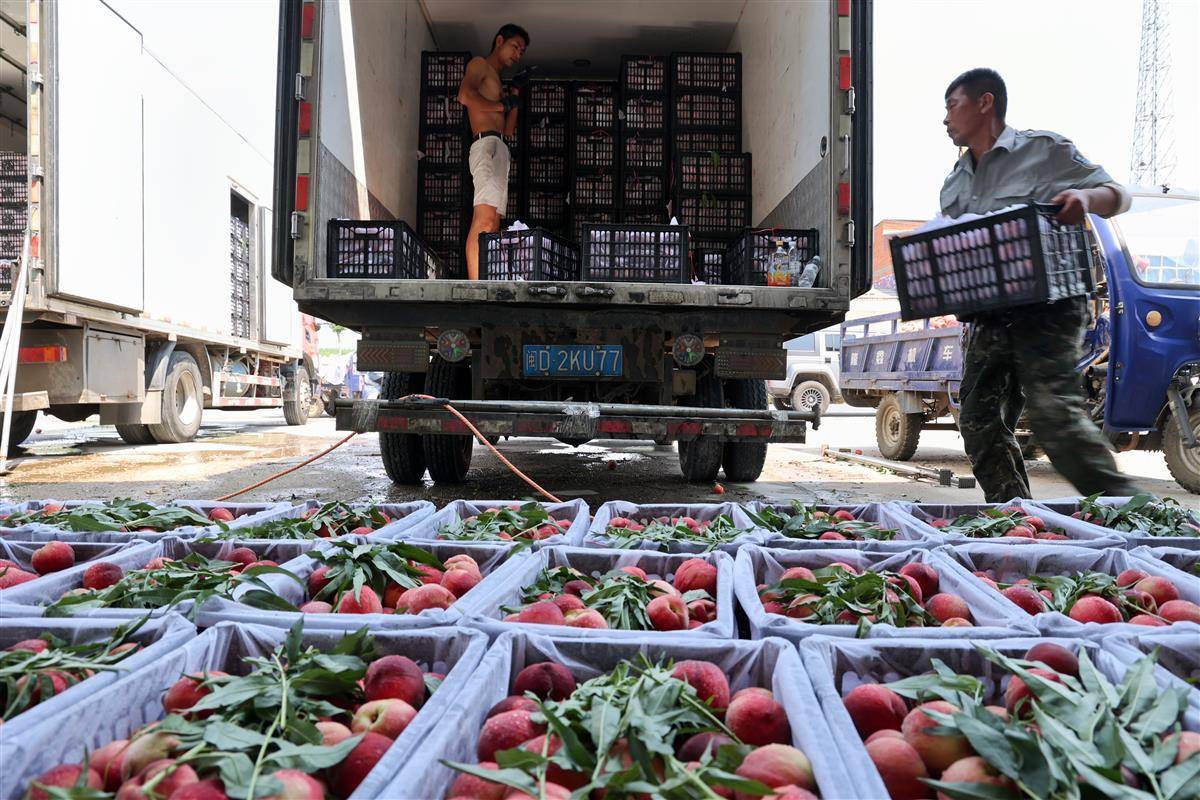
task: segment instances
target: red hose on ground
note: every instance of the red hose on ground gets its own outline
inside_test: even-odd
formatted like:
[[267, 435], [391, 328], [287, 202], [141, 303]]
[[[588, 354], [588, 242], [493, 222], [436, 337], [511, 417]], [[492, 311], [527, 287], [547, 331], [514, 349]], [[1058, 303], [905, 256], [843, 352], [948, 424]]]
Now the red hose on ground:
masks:
[[[558, 503], [562, 501], [535, 482], [514, 465], [494, 447], [462, 413], [447, 402], [443, 406], [465, 424], [475, 437], [496, 455], [502, 463], [531, 487], [552, 502]], [[317, 460], [353, 438], [358, 432], [352, 432], [334, 444], [300, 463], [281, 471], [253, 484], [216, 499], [218, 501], [225, 501], [243, 494], [293, 472]], [[439, 399], [428, 395], [414, 394], [398, 398], [399, 400], [414, 399], [434, 400]]]

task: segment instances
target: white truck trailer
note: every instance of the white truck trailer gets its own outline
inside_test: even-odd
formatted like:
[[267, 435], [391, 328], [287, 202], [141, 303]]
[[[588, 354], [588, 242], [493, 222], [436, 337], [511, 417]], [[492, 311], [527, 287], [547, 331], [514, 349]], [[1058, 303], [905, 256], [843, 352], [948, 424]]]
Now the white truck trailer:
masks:
[[[0, 4], [0, 150], [27, 155], [30, 244], [11, 439], [17, 445], [33, 430], [38, 410], [71, 422], [97, 414], [129, 443], [182, 442], [195, 436], [205, 409], [282, 407], [289, 424], [305, 423], [317, 369], [303, 353], [300, 316], [289, 289], [270, 279], [278, 7], [273, 3], [140, 2], [136, 0], [3, 0]], [[0, 272], [0, 312], [11, 304], [15, 263]]]

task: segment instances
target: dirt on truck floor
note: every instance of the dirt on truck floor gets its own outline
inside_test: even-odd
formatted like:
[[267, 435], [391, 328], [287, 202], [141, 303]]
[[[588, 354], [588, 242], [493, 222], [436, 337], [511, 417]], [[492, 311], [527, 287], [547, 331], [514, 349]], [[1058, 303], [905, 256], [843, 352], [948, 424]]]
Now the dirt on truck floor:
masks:
[[[152, 499], [213, 499], [254, 483], [317, 452], [344, 436], [327, 417], [296, 428], [285, 426], [280, 412], [257, 412], [209, 412], [197, 440], [179, 445], [128, 446], [112, 428], [89, 423], [67, 424], [43, 416], [10, 475], [0, 477], [0, 500], [130, 497]], [[574, 448], [549, 439], [503, 440], [498, 447], [515, 465], [561, 499], [581, 497], [595, 508], [606, 500], [704, 502], [757, 499], [856, 502], [902, 499], [953, 502], [981, 502], [982, 492], [920, 482], [864, 466], [822, 460], [821, 445], [854, 448], [875, 456], [873, 415], [836, 405], [803, 445], [772, 445], [761, 480], [747, 484], [724, 483], [725, 495], [714, 494], [712, 486], [687, 484], [679, 472], [674, 446], [657, 446], [649, 442], [600, 441]], [[534, 493], [481, 444], [475, 447], [470, 480], [464, 485], [393, 486], [384, 473], [377, 435], [359, 435], [315, 463], [242, 496], [238, 500], [365, 499], [396, 501], [424, 498], [440, 506], [455, 498], [524, 498]], [[1200, 499], [1183, 491], [1169, 476], [1160, 453], [1119, 453], [1117, 463], [1145, 489], [1195, 506]], [[914, 464], [971, 474], [959, 436], [954, 432], [924, 432]], [[1044, 457], [1027, 464], [1036, 498], [1048, 498], [1076, 494]]]

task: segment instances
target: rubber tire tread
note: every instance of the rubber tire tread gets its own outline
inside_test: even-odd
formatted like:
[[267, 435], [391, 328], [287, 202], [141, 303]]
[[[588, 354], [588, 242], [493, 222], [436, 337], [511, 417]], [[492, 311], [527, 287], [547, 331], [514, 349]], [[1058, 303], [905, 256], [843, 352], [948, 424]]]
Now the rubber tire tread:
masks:
[[[1183, 458], [1185, 448], [1182, 438], [1182, 432], [1177, 423], [1173, 409], [1169, 408], [1167, 420], [1163, 430], [1162, 448], [1168, 470], [1179, 485], [1191, 493], [1200, 494], [1200, 474], [1190, 468]], [[1200, 409], [1194, 409], [1189, 412], [1188, 422], [1192, 425], [1194, 431], [1200, 424]]]
[[[883, 457], [891, 460], [904, 461], [910, 460], [917, 450], [923, 421], [921, 414], [907, 414], [899, 410], [899, 402], [894, 395], [889, 394], [882, 400], [877, 408], [875, 421], [877, 444]], [[883, 434], [883, 428], [885, 416], [885, 409], [893, 405], [901, 416], [900, 442], [894, 451], [889, 452]]]
[[[709, 437], [700, 437], [694, 440], [678, 442], [678, 455], [681, 472], [687, 481], [693, 483], [710, 483], [715, 480], [720, 469], [723, 455], [723, 441]], [[722, 382], [715, 374], [711, 361], [704, 365], [697, 376], [695, 394], [689, 398], [684, 398], [682, 405], [706, 408], [725, 408]]]
[[292, 378], [284, 387], [290, 386], [291, 391], [284, 395], [283, 410], [285, 421], [290, 426], [298, 426], [307, 424], [309, 414], [309, 401], [311, 394], [311, 389], [306, 400], [302, 387], [310, 384], [310, 377], [306, 367], [301, 365], [296, 368]]
[[[722, 464], [726, 478], [733, 482], [752, 482], [758, 479], [762, 472], [766, 461], [768, 446], [767, 442], [735, 442], [724, 443]], [[732, 408], [763, 409], [767, 408], [767, 391], [765, 381], [752, 379], [731, 379], [724, 382], [725, 403]]]
[[[413, 434], [402, 434], [381, 432], [379, 436], [382, 461], [388, 477], [397, 485], [420, 485], [426, 470], [426, 460], [421, 436]], [[387, 372], [384, 376], [381, 387], [382, 399], [395, 399], [410, 394], [423, 392], [424, 376], [419, 373]]]
[[[37, 416], [37, 411], [16, 411], [11, 422], [8, 455], [11, 456], [19, 454], [18, 448], [29, 436], [35, 428]], [[5, 413], [0, 411], [0, 423], [2, 423]]]
[[[471, 464], [474, 438], [469, 435], [424, 435], [422, 439], [425, 461], [431, 477], [437, 483], [459, 484], [465, 480]], [[469, 367], [448, 362], [434, 354], [425, 378], [425, 393], [434, 397], [450, 399], [465, 399], [470, 397], [471, 390], [470, 383], [471, 379]]]
[[[162, 394], [161, 409], [161, 423], [148, 425], [152, 437], [159, 443], [180, 443], [192, 440], [200, 428], [203, 416], [203, 381], [199, 366], [190, 353], [177, 350], [171, 354]], [[193, 371], [197, 391], [201, 394], [197, 399], [201, 410], [193, 427], [187, 429], [177, 415], [175, 396], [182, 372]]]
[[147, 424], [116, 424], [115, 427], [122, 440], [131, 445], [145, 445], [158, 443], [151, 432]]
[[793, 410], [803, 410], [795, 406], [794, 398], [803, 393], [804, 390], [812, 388], [819, 390], [821, 400], [817, 410], [819, 414], [824, 415], [828, 409], [831, 401], [830, 391], [825, 386], [825, 385], [818, 381], [807, 380], [802, 382], [796, 386], [789, 398]]

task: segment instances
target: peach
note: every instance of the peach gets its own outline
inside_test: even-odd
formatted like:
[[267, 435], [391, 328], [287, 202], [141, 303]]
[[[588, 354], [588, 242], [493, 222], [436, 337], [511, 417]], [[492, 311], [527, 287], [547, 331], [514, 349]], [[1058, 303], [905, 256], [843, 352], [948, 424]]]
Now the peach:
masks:
[[333, 607], [329, 602], [315, 600], [311, 600], [297, 607], [301, 613], [312, 614], [324, 614], [333, 613]]
[[1051, 642], [1042, 642], [1033, 646], [1024, 656], [1025, 660], [1043, 663], [1054, 672], [1072, 675], [1077, 677], [1079, 673], [1079, 666], [1077, 657], [1065, 647]]
[[319, 566], [310, 573], [307, 579], [308, 592], [310, 597], [315, 597], [331, 582], [327, 575], [330, 566], [325, 565]]
[[9, 588], [34, 580], [39, 577], [36, 573], [26, 571], [14, 566], [9, 567], [0, 568], [0, 590]]
[[234, 514], [229, 509], [222, 507], [213, 507], [208, 513], [208, 518], [215, 521], [230, 522], [234, 520], [235, 518]]
[[1150, 577], [1148, 573], [1140, 569], [1131, 568], [1123, 571], [1116, 577], [1116, 584], [1121, 587], [1131, 586], [1144, 579]]
[[517, 617], [517, 622], [532, 624], [565, 625], [565, 618], [563, 612], [551, 601], [538, 601], [527, 606], [520, 611]]
[[1004, 537], [1021, 538], [1036, 538], [1037, 531], [1031, 526], [1021, 525], [1015, 525], [1007, 530], [1003, 535]]
[[972, 621], [959, 617], [951, 617], [942, 622], [942, 627], [973, 627], [974, 625]]
[[126, 781], [138, 775], [153, 763], [168, 759], [176, 748], [180, 746], [180, 740], [172, 734], [154, 731], [153, 728], [146, 728], [131, 740], [121, 760], [121, 778]]
[[902, 732], [897, 729], [880, 729], [869, 735], [864, 741], [865, 745], [882, 738], [894, 738], [903, 741], [904, 739]]
[[593, 609], [577, 609], [567, 612], [564, 616], [566, 625], [571, 627], [595, 629], [606, 629], [609, 627], [607, 622], [603, 616], [597, 611]]
[[631, 565], [619, 567], [619, 570], [642, 580], [647, 580], [647, 575], [645, 571], [639, 567]]
[[1182, 731], [1170, 735], [1166, 739], [1167, 743], [1178, 742], [1178, 748], [1175, 763], [1180, 764], [1191, 756], [1200, 751], [1200, 733], [1189, 731]]
[[444, 572], [430, 565], [416, 564], [413, 568], [422, 575], [419, 579], [422, 584], [440, 584], [444, 577]]
[[767, 689], [752, 687], [740, 691], [733, 695], [726, 712], [726, 724], [736, 737], [747, 744], [762, 745], [787, 742], [791, 740], [790, 725], [784, 708]]
[[1131, 624], [1152, 627], [1166, 627], [1168, 624], [1158, 617], [1147, 614], [1139, 614], [1130, 618], [1128, 621]]
[[213, 689], [201, 685], [207, 678], [224, 676], [228, 674], [222, 671], [212, 671], [182, 677], [171, 686], [164, 697], [163, 702], [164, 709], [168, 714], [181, 712], [192, 707], [205, 696], [211, 693]]
[[[552, 763], [548, 765], [546, 776], [547, 780], [573, 790], [581, 787], [588, 782], [588, 776], [584, 773], [564, 768], [556, 764]], [[521, 745], [520, 749], [549, 757], [553, 757], [562, 747], [562, 741], [557, 735], [547, 735], [543, 734], [529, 740]]]
[[929, 777], [929, 773], [918, 751], [903, 738], [882, 737], [867, 744], [866, 748], [868, 755], [874, 764], [892, 800], [924, 800], [932, 796], [932, 790], [920, 779]]
[[819, 800], [818, 796], [807, 790], [793, 785], [785, 785], [787, 786], [775, 787], [772, 793], [763, 796], [762, 800]]
[[972, 617], [968, 604], [959, 596], [948, 593], [935, 594], [926, 601], [925, 608], [932, 616], [940, 622], [944, 622], [950, 618], [956, 617], [971, 621]]
[[119, 565], [109, 562], [98, 562], [88, 567], [84, 572], [82, 578], [82, 587], [91, 590], [98, 590], [107, 588], [120, 581], [124, 576], [124, 571]]
[[344, 614], [372, 614], [382, 613], [383, 607], [378, 595], [370, 586], [362, 586], [357, 594], [353, 591], [348, 591], [342, 595], [336, 606], [336, 612]]
[[724, 672], [714, 664], [705, 661], [693, 660], [685, 660], [677, 663], [672, 673], [673, 677], [683, 680], [692, 686], [700, 700], [707, 703], [719, 715], [723, 714], [730, 702], [730, 688]]
[[[208, 778], [176, 789], [167, 800], [230, 800], [225, 792], [223, 784], [219, 778]], [[276, 796], [278, 800], [282, 800]]]
[[1045, 612], [1045, 605], [1042, 596], [1035, 591], [1026, 586], [1020, 585], [1013, 585], [1004, 589], [1000, 592], [1004, 597], [1031, 616]]
[[918, 706], [907, 715], [902, 724], [902, 732], [906, 741], [920, 756], [922, 761], [931, 773], [938, 774], [955, 761], [975, 754], [966, 737], [960, 735], [941, 735], [926, 733], [927, 729], [940, 725], [924, 712], [929, 711], [952, 714], [958, 711], [957, 707], [945, 701], [931, 701]]
[[49, 648], [49, 643], [42, 639], [31, 639], [20, 641], [6, 648], [9, 652], [22, 650], [34, 653], [38, 653], [43, 652]]
[[527, 666], [519, 672], [514, 681], [513, 694], [523, 695], [530, 691], [539, 698], [559, 701], [567, 699], [576, 689], [576, 680], [572, 673], [563, 665], [551, 662], [541, 662]]
[[700, 558], [692, 558], [685, 561], [677, 568], [674, 578], [674, 587], [682, 593], [695, 590], [703, 590], [715, 598], [717, 591], [717, 570], [716, 566]]
[[332, 746], [337, 744], [352, 736], [353, 732], [345, 725], [341, 723], [333, 721], [319, 721], [315, 726], [322, 736], [322, 746]]
[[687, 608], [680, 595], [662, 595], [651, 600], [646, 609], [648, 618], [655, 629], [661, 631], [687, 630], [689, 621]]
[[41, 575], [66, 569], [74, 565], [75, 561], [75, 553], [70, 544], [60, 541], [51, 541], [42, 546], [33, 553], [31, 559], [31, 565], [34, 571]]
[[904, 591], [908, 593], [919, 603], [923, 602], [924, 596], [920, 583], [916, 579], [910, 575], [897, 575], [889, 577], [888, 582]]
[[759, 781], [770, 787], [793, 785], [808, 789], [816, 788], [811, 764], [809, 760], [801, 751], [789, 745], [776, 743], [759, 747], [748, 753], [736, 771], [737, 776]]
[[[151, 798], [170, 798], [175, 791], [199, 782], [199, 777], [190, 765], [178, 763], [175, 759], [167, 758], [158, 760], [148, 765], [139, 773], [122, 784], [117, 793], [117, 800], [151, 800]], [[157, 778], [161, 773], [165, 773], [163, 777], [158, 779], [150, 793], [141, 789], [144, 785]]]
[[408, 589], [398, 599], [395, 607], [396, 613], [406, 613], [417, 614], [428, 609], [447, 609], [458, 599], [451, 591], [442, 585], [431, 583]]
[[117, 739], [99, 748], [91, 753], [88, 759], [88, 766], [97, 771], [101, 778], [101, 787], [110, 792], [114, 792], [119, 788], [121, 781], [121, 771], [125, 750], [129, 743], [128, 739]]
[[239, 547], [232, 550], [229, 554], [224, 557], [224, 560], [240, 564], [246, 567], [258, 560], [257, 556], [254, 551], [247, 547]]
[[801, 566], [787, 568], [780, 576], [779, 581], [798, 579], [810, 581], [816, 581], [815, 576], [811, 569]]
[[564, 593], [575, 595], [580, 597], [593, 589], [592, 585], [585, 581], [576, 579], [568, 582], [564, 584], [563, 589]]
[[826, 568], [833, 569], [841, 569], [855, 575], [859, 574], [859, 569], [852, 565], [841, 561], [837, 561], [829, 564]]
[[818, 536], [818, 540], [833, 541], [840, 541], [847, 540], [845, 536], [839, 532], [835, 531], [826, 531]]
[[1168, 622], [1187, 622], [1200, 623], [1200, 605], [1183, 599], [1168, 600], [1158, 608], [1158, 615]]
[[480, 569], [478, 564], [474, 558], [466, 554], [457, 554], [447, 559], [443, 562], [443, 566], [446, 571], [449, 571], [457, 569], [470, 571], [477, 575], [480, 575]]
[[[46, 787], [69, 788], [78, 785], [84, 774], [84, 766], [79, 764], [61, 764], [39, 775], [33, 782]], [[83, 780], [86, 786], [93, 789], [103, 789], [103, 783], [99, 774], [94, 768], [89, 767]], [[31, 786], [27, 795], [28, 800], [48, 800], [49, 795], [44, 789]]]
[[856, 519], [853, 513], [845, 509], [839, 509], [832, 514], [832, 518], [843, 521], [855, 521]]
[[485, 718], [486, 719], [490, 718], [498, 714], [513, 710], [523, 710], [531, 712], [537, 711], [539, 707], [537, 702], [529, 698], [519, 695], [510, 695], [497, 703], [489, 710]]
[[[995, 770], [986, 760], [978, 756], [970, 756], [952, 763], [942, 774], [940, 780], [953, 783], [964, 783], [982, 786], [993, 786], [1012, 791], [1016, 790], [1016, 785], [1011, 779]], [[939, 791], [937, 795], [938, 800], [950, 800], [950, 796]]]
[[[505, 785], [492, 782], [476, 776], [463, 773], [457, 776], [451, 785], [446, 796], [450, 798], [463, 798], [463, 800], [502, 800], [510, 789]], [[493, 770], [498, 769], [498, 765], [491, 761], [483, 761], [475, 766], [482, 769]]]
[[482, 579], [479, 573], [464, 569], [451, 569], [444, 573], [440, 584], [452, 593], [456, 598], [460, 598], [480, 583]]
[[511, 790], [504, 796], [506, 800], [570, 800], [571, 794], [570, 790], [558, 784], [547, 781], [539, 787], [540, 791], [537, 797], [520, 790]]
[[[1030, 702], [1036, 699], [1036, 694], [1020, 676], [1015, 675], [1010, 678], [1004, 694], [1006, 711], [1015, 716], [1022, 716], [1032, 711], [1029, 707]], [[1057, 672], [1032, 667], [1028, 672], [1045, 680], [1061, 683], [1061, 678]]]
[[938, 592], [940, 580], [937, 570], [925, 562], [912, 562], [901, 567], [899, 573], [913, 578], [920, 585], [923, 597], [931, 597]]
[[350, 753], [335, 768], [334, 789], [341, 797], [349, 797], [391, 746], [393, 741], [377, 733], [367, 732]]
[[1137, 582], [1134, 586], [1135, 590], [1143, 591], [1152, 596], [1159, 607], [1170, 601], [1179, 599], [1180, 595], [1177, 588], [1168, 578], [1152, 575]]
[[1131, 589], [1124, 592], [1123, 596], [1126, 601], [1132, 604], [1140, 611], [1144, 613], [1155, 613], [1158, 609], [1158, 605], [1152, 596], [1145, 592], [1134, 589]]
[[717, 608], [714, 601], [706, 599], [699, 599], [687, 604], [689, 619], [691, 621], [697, 621], [702, 624], [717, 620]]
[[677, 753], [679, 759], [686, 762], [691, 761], [698, 761], [705, 752], [711, 752], [714, 756], [718, 748], [723, 745], [735, 743], [733, 739], [723, 733], [706, 731], [694, 734], [686, 739], [679, 747]]
[[1085, 623], [1094, 622], [1104, 624], [1121, 622], [1123, 618], [1117, 607], [1107, 600], [1101, 597], [1093, 595], [1085, 595], [1077, 600], [1069, 611], [1069, 617], [1078, 622]]
[[361, 705], [351, 720], [351, 730], [354, 734], [369, 732], [378, 733], [394, 740], [399, 737], [417, 714], [417, 710], [404, 701], [397, 698], [386, 698], [367, 702]]
[[492, 761], [496, 752], [517, 747], [523, 743], [546, 732], [544, 727], [531, 721], [531, 712], [519, 709], [500, 713], [486, 720], [481, 730], [477, 744], [477, 755], [480, 761]]
[[554, 597], [550, 600], [565, 614], [571, 611], [585, 609], [587, 608], [586, 604], [577, 596], [569, 594], [563, 594]]
[[902, 697], [895, 692], [879, 684], [862, 684], [854, 688], [843, 698], [843, 702], [859, 734], [864, 738], [881, 729], [890, 729], [899, 730], [908, 711]]
[[[268, 796], [263, 800], [324, 800], [326, 795], [324, 785], [314, 777], [298, 769], [279, 769], [268, 775], [280, 781], [284, 787], [282, 793]], [[174, 794], [169, 800], [175, 800]]]
[[401, 699], [414, 708], [420, 708], [423, 704], [425, 696], [425, 687], [424, 676], [417, 664], [407, 657], [400, 655], [387, 655], [373, 661], [367, 668], [363, 682], [365, 696], [368, 701], [390, 698]]

